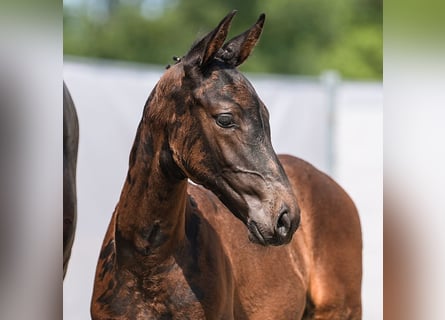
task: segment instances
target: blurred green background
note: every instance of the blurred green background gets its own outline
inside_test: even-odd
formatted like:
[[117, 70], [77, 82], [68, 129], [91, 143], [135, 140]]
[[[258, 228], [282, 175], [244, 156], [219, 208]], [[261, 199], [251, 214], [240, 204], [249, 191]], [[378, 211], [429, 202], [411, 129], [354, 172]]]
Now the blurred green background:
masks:
[[381, 80], [383, 67], [382, 50], [382, 0], [260, 0], [254, 1], [214, 0], [64, 0], [64, 54], [166, 65], [172, 62], [172, 55], [184, 55], [196, 39], [215, 27], [222, 17], [233, 9], [237, 9], [238, 13], [233, 22], [229, 37], [236, 35], [246, 29], [255, 22], [260, 13], [266, 13], [266, 24], [260, 42], [251, 58], [242, 67], [243, 71], [272, 73], [309, 75], [319, 75], [324, 69], [337, 69], [345, 79], [358, 79]]

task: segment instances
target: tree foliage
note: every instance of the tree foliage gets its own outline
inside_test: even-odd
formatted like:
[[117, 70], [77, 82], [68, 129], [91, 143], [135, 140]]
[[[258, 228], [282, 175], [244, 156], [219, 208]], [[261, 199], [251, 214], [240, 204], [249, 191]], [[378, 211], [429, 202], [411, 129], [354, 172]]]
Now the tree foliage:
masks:
[[173, 55], [182, 55], [187, 51], [194, 40], [213, 28], [225, 14], [234, 8], [238, 9], [238, 13], [232, 25], [231, 35], [236, 35], [254, 23], [260, 13], [265, 12], [267, 16], [263, 36], [254, 54], [242, 68], [247, 71], [293, 74], [316, 75], [326, 69], [337, 69], [345, 78], [382, 79], [382, 0], [290, 0], [258, 1], [212, 0], [102, 0], [101, 11], [91, 6], [91, 2], [86, 2], [81, 5], [65, 7], [64, 14], [64, 50], [66, 54], [161, 64], [169, 64]]

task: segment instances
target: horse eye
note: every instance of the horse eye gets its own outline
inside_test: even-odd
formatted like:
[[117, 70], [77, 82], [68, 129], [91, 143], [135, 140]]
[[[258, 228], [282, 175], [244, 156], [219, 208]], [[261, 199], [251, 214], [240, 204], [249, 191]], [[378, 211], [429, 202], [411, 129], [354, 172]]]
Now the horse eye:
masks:
[[222, 113], [224, 114], [219, 114], [217, 117], [216, 122], [220, 127], [227, 128], [233, 127], [235, 125], [233, 121], [233, 117], [232, 114], [228, 113]]

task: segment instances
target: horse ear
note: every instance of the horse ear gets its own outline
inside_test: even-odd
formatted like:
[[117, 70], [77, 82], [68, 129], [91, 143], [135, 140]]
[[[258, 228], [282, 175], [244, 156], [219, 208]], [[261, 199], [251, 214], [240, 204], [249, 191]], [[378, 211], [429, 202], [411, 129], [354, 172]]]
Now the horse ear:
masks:
[[265, 19], [265, 15], [264, 13], [259, 16], [259, 18], [256, 23], [249, 29], [243, 33], [233, 38], [226, 43], [223, 47], [218, 56], [218, 57], [222, 59], [229, 64], [234, 66], [238, 66], [244, 62], [248, 57], [257, 43], [262, 32]]
[[205, 36], [195, 44], [192, 47], [189, 51], [184, 57], [183, 60], [186, 65], [195, 66], [203, 66], [208, 62], [213, 59], [216, 54], [223, 44], [226, 39], [232, 19], [237, 12], [238, 11], [234, 10], [224, 17], [216, 28]]

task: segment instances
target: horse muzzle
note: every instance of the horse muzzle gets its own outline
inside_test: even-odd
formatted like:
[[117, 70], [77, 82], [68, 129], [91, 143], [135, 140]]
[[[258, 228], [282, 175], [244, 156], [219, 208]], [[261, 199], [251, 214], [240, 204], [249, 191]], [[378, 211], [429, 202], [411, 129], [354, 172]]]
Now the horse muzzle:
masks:
[[249, 234], [248, 237], [251, 242], [265, 246], [271, 245], [276, 246], [287, 244], [292, 240], [293, 235], [297, 229], [300, 223], [300, 214], [299, 209], [294, 210], [292, 213], [287, 206], [283, 205], [273, 224], [266, 224], [249, 218], [247, 222], [247, 226]]

